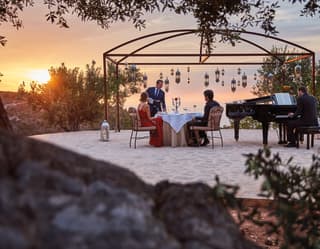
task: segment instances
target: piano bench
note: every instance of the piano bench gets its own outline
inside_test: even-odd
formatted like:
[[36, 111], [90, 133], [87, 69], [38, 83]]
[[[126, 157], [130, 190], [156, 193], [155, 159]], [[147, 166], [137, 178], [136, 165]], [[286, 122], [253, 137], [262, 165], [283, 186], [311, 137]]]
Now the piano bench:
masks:
[[[299, 148], [299, 140], [302, 140], [299, 138], [303, 138], [304, 135], [307, 135], [307, 149], [310, 149], [310, 143], [311, 141], [311, 147], [315, 146], [314, 145], [314, 134], [320, 134], [320, 126], [304, 126], [296, 128], [296, 147]], [[311, 140], [310, 141], [310, 136], [311, 136]]]

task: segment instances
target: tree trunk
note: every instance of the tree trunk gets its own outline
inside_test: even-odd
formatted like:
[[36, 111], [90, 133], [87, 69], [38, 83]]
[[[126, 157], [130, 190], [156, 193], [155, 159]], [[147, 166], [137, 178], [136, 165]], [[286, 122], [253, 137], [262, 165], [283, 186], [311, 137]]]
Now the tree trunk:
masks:
[[10, 122], [6, 111], [2, 102], [1, 96], [0, 98], [0, 129], [3, 129], [8, 131], [13, 132], [13, 130]]

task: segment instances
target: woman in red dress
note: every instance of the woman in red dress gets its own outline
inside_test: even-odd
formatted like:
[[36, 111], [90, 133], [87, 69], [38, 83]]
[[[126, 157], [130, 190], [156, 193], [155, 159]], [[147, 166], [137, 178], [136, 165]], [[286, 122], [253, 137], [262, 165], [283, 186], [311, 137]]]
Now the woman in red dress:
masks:
[[161, 117], [152, 117], [151, 118], [149, 105], [147, 103], [148, 98], [148, 94], [146, 92], [142, 92], [140, 96], [140, 102], [138, 106], [138, 114], [140, 118], [141, 126], [145, 127], [152, 126], [156, 126], [156, 131], [151, 131], [150, 134], [150, 139], [149, 144], [153, 146], [158, 147], [163, 146], [163, 122]]

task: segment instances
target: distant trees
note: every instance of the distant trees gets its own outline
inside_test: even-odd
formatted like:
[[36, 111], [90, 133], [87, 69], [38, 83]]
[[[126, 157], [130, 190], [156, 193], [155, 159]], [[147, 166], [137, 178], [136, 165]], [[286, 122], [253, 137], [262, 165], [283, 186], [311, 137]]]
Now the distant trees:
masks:
[[[45, 84], [40, 84], [34, 81], [30, 83], [30, 90], [26, 90], [26, 82], [21, 83], [18, 89], [18, 95], [27, 97], [28, 101], [35, 110], [44, 112], [44, 118], [53, 126], [59, 127], [66, 131], [74, 131], [79, 130], [82, 124], [94, 124], [99, 123], [103, 119], [104, 91], [104, 80], [100, 68], [96, 66], [96, 62], [93, 60], [91, 64], [87, 64], [83, 72], [78, 68], [69, 68], [63, 63], [57, 68], [51, 67], [49, 71], [50, 75], [50, 80]], [[135, 72], [134, 80], [128, 76], [132, 75], [130, 71], [120, 70], [118, 81], [115, 76], [115, 69], [113, 65], [108, 64], [108, 76], [107, 78], [109, 87], [108, 92], [108, 107], [112, 110], [109, 121], [113, 127], [116, 123], [116, 98], [119, 97], [120, 108], [123, 119], [125, 122], [127, 114], [123, 107], [127, 97], [139, 92], [141, 88], [141, 82], [142, 76], [138, 68]]]
[[[298, 87], [303, 85], [309, 88], [309, 92], [312, 88], [311, 67], [311, 61], [308, 59], [302, 59], [291, 63], [287, 63], [281, 66], [279, 60], [274, 57], [269, 57], [263, 61], [266, 63], [262, 65], [260, 69], [258, 69], [258, 79], [257, 83], [253, 87], [252, 93], [258, 96], [270, 95], [277, 92], [282, 92], [286, 91], [295, 94]], [[273, 47], [271, 51], [273, 53], [289, 53], [287, 47], [281, 48], [277, 47]], [[296, 78], [295, 71], [295, 67], [300, 65], [301, 69], [301, 77]], [[285, 61], [295, 58], [296, 57], [290, 56], [278, 56], [280, 60]]]

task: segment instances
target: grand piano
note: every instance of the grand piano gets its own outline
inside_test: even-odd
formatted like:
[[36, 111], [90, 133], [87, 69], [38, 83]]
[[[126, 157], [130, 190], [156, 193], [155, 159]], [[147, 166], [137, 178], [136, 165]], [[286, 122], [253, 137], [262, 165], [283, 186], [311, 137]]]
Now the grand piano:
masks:
[[277, 93], [272, 95], [263, 97], [236, 101], [226, 104], [226, 114], [228, 118], [234, 120], [234, 137], [237, 142], [239, 138], [239, 132], [240, 120], [250, 115], [253, 119], [262, 123], [262, 130], [263, 144], [266, 145], [268, 144], [268, 131], [270, 122], [275, 122], [279, 124], [279, 143], [285, 143], [286, 139], [286, 123], [289, 119], [288, 114], [290, 112], [295, 112], [296, 108], [296, 100], [293, 96], [288, 93]]

